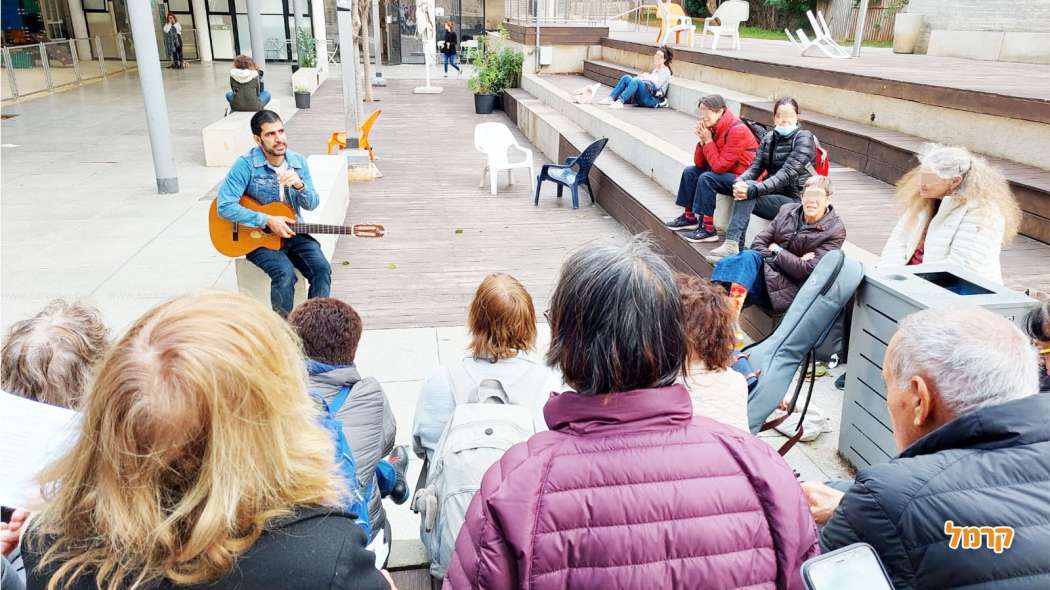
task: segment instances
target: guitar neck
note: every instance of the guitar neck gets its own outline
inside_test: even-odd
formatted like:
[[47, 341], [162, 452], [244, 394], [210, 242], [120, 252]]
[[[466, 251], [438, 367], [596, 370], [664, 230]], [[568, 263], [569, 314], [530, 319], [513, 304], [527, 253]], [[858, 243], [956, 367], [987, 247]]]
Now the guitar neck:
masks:
[[295, 233], [310, 234], [330, 234], [353, 235], [353, 230], [352, 226], [331, 225], [302, 223], [292, 223], [288, 225]]

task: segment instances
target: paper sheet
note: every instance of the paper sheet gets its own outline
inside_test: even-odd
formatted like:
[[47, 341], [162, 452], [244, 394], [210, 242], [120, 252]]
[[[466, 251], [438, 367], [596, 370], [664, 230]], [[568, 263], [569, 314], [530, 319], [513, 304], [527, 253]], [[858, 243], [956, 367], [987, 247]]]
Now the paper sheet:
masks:
[[79, 414], [71, 410], [29, 400], [0, 391], [0, 505], [8, 507], [25, 507], [29, 499], [37, 494], [38, 487], [35, 478], [39, 471], [68, 449], [75, 439], [79, 431]]

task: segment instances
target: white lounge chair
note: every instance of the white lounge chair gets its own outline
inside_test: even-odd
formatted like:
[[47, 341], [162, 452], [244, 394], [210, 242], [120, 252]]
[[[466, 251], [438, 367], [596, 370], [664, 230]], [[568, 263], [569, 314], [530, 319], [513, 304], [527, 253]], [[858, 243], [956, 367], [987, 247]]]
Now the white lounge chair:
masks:
[[[713, 36], [712, 50], [717, 49], [719, 39], [722, 35], [731, 38], [733, 42], [733, 48], [737, 50], [741, 49], [739, 31], [740, 24], [747, 21], [749, 17], [749, 3], [743, 0], [731, 0], [719, 6], [713, 16], [704, 19], [704, 25], [700, 37], [700, 45], [702, 50], [704, 43], [704, 38], [709, 34]], [[718, 25], [711, 24], [714, 20], [718, 21]]]
[[784, 29], [788, 38], [799, 47], [803, 56], [812, 57], [826, 57], [836, 59], [847, 59], [852, 57], [849, 51], [837, 43], [832, 36], [822, 13], [818, 11], [815, 17], [812, 11], [807, 11], [807, 17], [814, 31], [814, 37], [811, 41], [803, 29], [796, 30], [797, 40], [788, 29]]
[[[505, 169], [508, 173], [508, 184], [513, 185], [512, 170], [516, 168], [529, 168], [530, 190], [532, 189], [535, 176], [533, 153], [528, 149], [520, 146], [507, 126], [503, 124], [494, 122], [487, 122], [476, 125], [474, 136], [476, 149], [487, 156], [487, 161], [478, 187], [483, 187], [487, 176], [490, 181], [491, 195], [497, 195], [498, 172]], [[510, 162], [508, 151], [511, 147], [524, 154], [524, 159], [516, 162]]]

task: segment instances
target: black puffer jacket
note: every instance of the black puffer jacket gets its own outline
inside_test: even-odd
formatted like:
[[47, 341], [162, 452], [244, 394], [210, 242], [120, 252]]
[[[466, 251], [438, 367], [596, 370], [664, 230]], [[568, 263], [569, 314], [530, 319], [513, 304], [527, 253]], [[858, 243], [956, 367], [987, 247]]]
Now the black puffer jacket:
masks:
[[[1050, 588], [1050, 420], [1050, 394], [1044, 393], [967, 413], [915, 442], [892, 461], [863, 469], [820, 535], [823, 550], [832, 550], [860, 541], [871, 544], [882, 558], [897, 590], [946, 588], [1031, 590]], [[997, 554], [986, 545], [979, 549], [950, 549], [945, 524], [949, 519], [957, 526], [1014, 527], [1013, 545]]]
[[739, 177], [738, 181], [757, 180], [765, 171], [767, 175], [762, 181], [750, 184], [747, 198], [751, 199], [770, 194], [778, 194], [799, 199], [802, 187], [810, 175], [806, 168], [806, 164], [813, 164], [815, 153], [815, 143], [813, 133], [804, 129], [797, 129], [790, 137], [782, 137], [774, 130], [769, 131], [760, 143], [756, 155], [749, 168]]

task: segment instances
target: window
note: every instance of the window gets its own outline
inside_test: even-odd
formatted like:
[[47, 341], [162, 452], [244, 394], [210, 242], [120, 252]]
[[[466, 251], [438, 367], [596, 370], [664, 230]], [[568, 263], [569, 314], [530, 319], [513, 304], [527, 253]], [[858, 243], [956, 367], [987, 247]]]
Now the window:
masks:
[[107, 12], [107, 5], [106, 0], [82, 0], [83, 8], [85, 12]]

